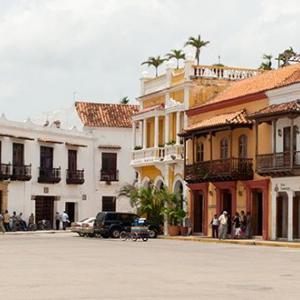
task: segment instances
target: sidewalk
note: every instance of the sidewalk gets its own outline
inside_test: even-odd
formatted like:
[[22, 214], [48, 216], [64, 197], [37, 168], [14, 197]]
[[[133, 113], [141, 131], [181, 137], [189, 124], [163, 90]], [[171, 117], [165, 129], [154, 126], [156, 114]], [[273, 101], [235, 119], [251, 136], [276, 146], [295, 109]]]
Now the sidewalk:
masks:
[[[2, 235], [26, 235], [43, 234], [54, 234], [67, 233], [71, 233], [71, 230], [39, 230], [35, 231], [19, 231], [11, 232], [13, 231], [2, 233]], [[1, 231], [0, 234], [1, 236]]]
[[279, 247], [299, 248], [300, 250], [300, 242], [275, 241], [253, 240], [238, 240], [232, 239], [220, 240], [207, 237], [195, 236], [158, 236], [158, 238], [163, 239], [169, 240], [190, 241], [198, 242], [211, 243], [233, 244], [242, 245], [262, 246]]

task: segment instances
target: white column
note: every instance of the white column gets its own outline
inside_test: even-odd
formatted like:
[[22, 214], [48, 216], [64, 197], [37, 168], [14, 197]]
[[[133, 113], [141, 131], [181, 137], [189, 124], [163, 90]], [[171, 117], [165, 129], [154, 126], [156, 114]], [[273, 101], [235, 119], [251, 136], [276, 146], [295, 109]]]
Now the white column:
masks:
[[293, 201], [294, 193], [293, 191], [289, 191], [287, 192], [288, 196], [288, 240], [291, 241], [293, 240]]
[[272, 199], [271, 212], [272, 220], [271, 234], [271, 238], [272, 240], [276, 240], [277, 236], [276, 235], [276, 223], [277, 205], [277, 192], [273, 191], [272, 194]]
[[147, 147], [147, 119], [144, 119], [143, 122], [143, 149], [146, 149]]
[[169, 114], [166, 114], [165, 117], [165, 144], [169, 142]]
[[158, 116], [155, 116], [154, 132], [154, 147], [156, 148], [158, 147], [159, 137], [159, 120]]
[[135, 149], [136, 145], [136, 123], [134, 120], [132, 124], [132, 131], [133, 129], [132, 134], [133, 135], [132, 138], [133, 149]]
[[139, 142], [139, 146], [142, 146], [143, 148], [143, 121], [139, 121], [139, 131], [140, 135]]
[[180, 111], [179, 111], [177, 112], [176, 113], [176, 144], [179, 145], [180, 143], [180, 137], [178, 135], [180, 132]]
[[[166, 190], [169, 190], [169, 165], [167, 164], [165, 164], [163, 171], [164, 182]], [[164, 235], [167, 236], [168, 234], [168, 219], [166, 214], [164, 214]], [[165, 208], [167, 208], [167, 203], [165, 203]]]

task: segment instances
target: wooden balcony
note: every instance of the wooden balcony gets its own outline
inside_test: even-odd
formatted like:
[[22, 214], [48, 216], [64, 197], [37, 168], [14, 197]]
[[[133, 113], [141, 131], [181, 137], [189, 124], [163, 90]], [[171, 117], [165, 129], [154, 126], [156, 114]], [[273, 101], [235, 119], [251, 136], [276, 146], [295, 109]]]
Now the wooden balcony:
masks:
[[0, 180], [8, 180], [10, 178], [12, 169], [12, 165], [10, 164], [0, 164]]
[[300, 175], [300, 151], [293, 151], [292, 154], [289, 150], [288, 152], [275, 153], [269, 154], [257, 155], [256, 162], [256, 170], [258, 174], [264, 175], [268, 175], [276, 177], [283, 176], [287, 176]]
[[39, 173], [38, 182], [41, 183], [59, 183], [61, 179], [61, 168], [39, 168]]
[[66, 172], [66, 183], [69, 184], [83, 184], [85, 180], [84, 179], [84, 170], [71, 170], [67, 169]]
[[209, 160], [211, 161], [198, 162], [192, 165], [185, 165], [185, 180], [190, 183], [202, 182], [209, 181], [220, 181], [243, 180], [249, 180], [253, 179], [253, 159], [237, 158], [227, 158], [229, 159]]
[[100, 173], [100, 181], [112, 182], [112, 181], [114, 182], [119, 181], [119, 171], [117, 170], [102, 170], [101, 168]]
[[31, 175], [31, 165], [13, 165], [12, 168], [11, 180], [16, 181], [27, 181], [31, 180], [32, 176]]

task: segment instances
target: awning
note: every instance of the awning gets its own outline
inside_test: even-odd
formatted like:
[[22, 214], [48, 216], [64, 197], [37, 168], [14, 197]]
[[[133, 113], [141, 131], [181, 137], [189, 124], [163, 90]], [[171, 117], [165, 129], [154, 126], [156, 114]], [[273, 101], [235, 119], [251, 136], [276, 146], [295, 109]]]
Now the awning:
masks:
[[104, 149], [108, 150], [106, 149], [115, 150], [120, 150], [121, 148], [121, 146], [117, 145], [100, 145], [99, 144], [98, 149]]
[[40, 139], [39, 137], [38, 141], [42, 143], [58, 144], [63, 144], [64, 142], [52, 140]]
[[87, 147], [87, 145], [82, 144], [78, 144], [66, 142], [65, 144], [66, 146], [79, 147]]

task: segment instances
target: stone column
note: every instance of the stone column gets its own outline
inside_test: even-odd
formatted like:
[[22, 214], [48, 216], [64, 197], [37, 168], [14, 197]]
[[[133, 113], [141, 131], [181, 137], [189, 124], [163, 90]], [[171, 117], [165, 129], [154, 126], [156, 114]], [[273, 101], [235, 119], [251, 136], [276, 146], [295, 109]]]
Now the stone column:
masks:
[[287, 192], [288, 198], [288, 241], [292, 241], [293, 239], [293, 203], [294, 193], [293, 191], [289, 191]]
[[169, 114], [166, 114], [165, 117], [165, 144], [169, 142]]
[[155, 116], [154, 132], [154, 147], [156, 148], [158, 147], [159, 139], [159, 117], [157, 116]]
[[146, 149], [147, 147], [147, 119], [144, 119], [143, 122], [143, 149]]
[[139, 131], [140, 135], [139, 142], [139, 146], [142, 146], [143, 148], [143, 121], [139, 121]]
[[133, 149], [135, 149], [136, 145], [136, 123], [137, 122], [133, 121], [132, 126], [132, 136], [133, 134], [132, 139]]
[[179, 145], [180, 143], [180, 137], [178, 135], [180, 132], [180, 111], [177, 111], [176, 114], [176, 145]]
[[276, 224], [277, 206], [277, 192], [273, 191], [272, 192], [272, 196], [271, 213], [271, 219], [272, 217], [271, 226], [271, 238], [272, 240], [276, 240], [277, 236], [276, 235]]

